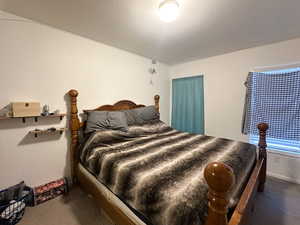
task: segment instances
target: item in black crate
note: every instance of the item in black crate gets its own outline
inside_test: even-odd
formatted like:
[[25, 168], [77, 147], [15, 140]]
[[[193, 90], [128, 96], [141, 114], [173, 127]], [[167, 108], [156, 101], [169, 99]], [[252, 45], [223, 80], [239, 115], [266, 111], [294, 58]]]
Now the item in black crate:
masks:
[[8, 118], [12, 116], [11, 109], [11, 105], [10, 104], [0, 109], [0, 117], [8, 117]]
[[0, 225], [14, 225], [18, 223], [22, 218], [24, 214], [26, 206], [25, 201], [26, 196], [24, 196], [24, 197], [17, 201], [16, 200], [12, 200], [9, 204], [0, 206]]
[[5, 219], [9, 219], [15, 215], [20, 212], [24, 209], [26, 205], [25, 206], [24, 200], [18, 201], [14, 200], [13, 199], [1, 214], [1, 218]]

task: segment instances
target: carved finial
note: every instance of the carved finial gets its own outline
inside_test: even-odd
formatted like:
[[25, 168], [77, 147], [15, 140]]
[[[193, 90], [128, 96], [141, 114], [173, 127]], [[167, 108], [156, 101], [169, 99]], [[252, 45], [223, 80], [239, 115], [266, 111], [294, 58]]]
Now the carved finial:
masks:
[[257, 128], [261, 131], [267, 131], [269, 127], [270, 126], [266, 123], [259, 123], [257, 126]]
[[159, 95], [155, 95], [154, 98], [155, 102], [155, 106], [158, 112], [159, 112], [159, 104], [160, 96]]
[[72, 89], [68, 92], [71, 97], [77, 97], [78, 95], [78, 91], [74, 89]]
[[[209, 207], [208, 212], [208, 216], [205, 224], [208, 225], [216, 224], [221, 225], [226, 225], [228, 221], [227, 220], [227, 214], [228, 208], [229, 198], [228, 194], [232, 187], [235, 181], [235, 178], [232, 169], [228, 166], [222, 163], [216, 162], [207, 165], [204, 172], [204, 176], [206, 180], [209, 187], [208, 196], [209, 203], [208, 204]], [[215, 222], [218, 221], [218, 223]]]
[[207, 165], [205, 169], [204, 174], [206, 180], [210, 188], [215, 191], [224, 193], [228, 192], [231, 188], [234, 182], [234, 176], [233, 172], [231, 168], [225, 164], [217, 162], [215, 162]]
[[258, 145], [261, 149], [265, 149], [267, 147], [266, 138], [266, 131], [267, 131], [269, 127], [267, 123], [259, 123], [257, 126], [257, 127], [259, 130], [259, 141]]

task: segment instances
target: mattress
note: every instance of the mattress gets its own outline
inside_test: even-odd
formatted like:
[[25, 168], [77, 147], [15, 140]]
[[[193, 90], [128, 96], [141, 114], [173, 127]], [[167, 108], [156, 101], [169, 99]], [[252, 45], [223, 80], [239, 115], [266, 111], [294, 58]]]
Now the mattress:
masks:
[[116, 130], [109, 130], [97, 132], [90, 136], [83, 146], [81, 152], [81, 163], [90, 173], [122, 202], [137, 214], [142, 216], [148, 224], [163, 225], [199, 225], [204, 224], [207, 214], [207, 195], [208, 187], [203, 176], [203, 172], [207, 164], [215, 161], [222, 162], [232, 167], [237, 181], [230, 194], [230, 204], [233, 208], [238, 200], [256, 159], [256, 146], [246, 143], [220, 138], [183, 132], [174, 129], [159, 121], [130, 127], [128, 133]]

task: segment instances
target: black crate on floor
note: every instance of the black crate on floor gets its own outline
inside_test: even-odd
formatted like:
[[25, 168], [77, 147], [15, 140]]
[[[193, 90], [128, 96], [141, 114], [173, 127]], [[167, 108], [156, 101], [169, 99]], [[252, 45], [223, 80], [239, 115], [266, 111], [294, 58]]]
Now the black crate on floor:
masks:
[[0, 191], [0, 225], [14, 225], [18, 223], [22, 218], [24, 214], [26, 207], [26, 205], [31, 204], [32, 200], [32, 193], [33, 193], [31, 188], [25, 186], [24, 181], [19, 184], [4, 190]]

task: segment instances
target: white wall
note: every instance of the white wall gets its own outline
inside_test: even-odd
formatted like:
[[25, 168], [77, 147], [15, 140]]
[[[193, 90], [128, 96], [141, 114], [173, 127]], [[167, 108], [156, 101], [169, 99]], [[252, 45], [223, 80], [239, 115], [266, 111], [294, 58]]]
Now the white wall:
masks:
[[[245, 88], [243, 84], [249, 71], [253, 71], [257, 67], [272, 65], [288, 64], [300, 61], [300, 39], [296, 39], [259, 47], [243, 50], [223, 55], [208, 58], [177, 65], [171, 67], [170, 74], [171, 79], [174, 78], [204, 74], [205, 111], [205, 128], [206, 134], [221, 137], [225, 137], [238, 140], [247, 141], [247, 136], [241, 134], [241, 124], [244, 100], [245, 96]], [[300, 174], [291, 176], [291, 164], [294, 171], [300, 171], [300, 159], [271, 153], [270, 152], [268, 172], [275, 176], [278, 176], [300, 182]]]
[[[150, 75], [148, 71], [151, 64], [151, 60], [62, 31], [43, 25], [0, 11], [0, 88], [1, 92], [0, 99], [0, 107], [4, 106], [13, 101], [38, 101], [44, 104], [49, 104], [52, 110], [58, 109], [65, 113], [67, 99], [64, 95], [69, 89], [74, 88], [79, 91], [78, 105], [80, 111], [84, 108], [94, 108], [102, 104], [113, 103], [122, 99], [128, 99], [145, 104], [154, 104], [153, 96], [158, 93], [161, 97], [161, 117], [163, 121], [169, 123], [169, 90], [168, 65], [158, 64], [158, 74], [154, 76], [154, 85], [150, 85]], [[68, 133], [62, 136], [44, 137], [35, 139], [27, 135], [29, 130], [37, 128], [56, 126], [66, 126], [66, 120], [44, 119], [37, 123], [31, 120], [24, 124], [18, 119], [0, 121], [0, 188], [13, 184], [24, 179], [29, 185], [38, 185], [64, 176], [69, 170], [67, 162], [67, 143]]]

